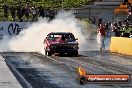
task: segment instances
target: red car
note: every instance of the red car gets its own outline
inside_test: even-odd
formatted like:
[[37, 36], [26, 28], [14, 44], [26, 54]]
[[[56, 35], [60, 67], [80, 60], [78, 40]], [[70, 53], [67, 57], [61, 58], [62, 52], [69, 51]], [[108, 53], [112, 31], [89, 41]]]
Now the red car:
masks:
[[51, 32], [51, 34], [50, 32], [44, 40], [44, 45], [45, 55], [51, 56], [52, 54], [56, 53], [65, 54], [78, 55], [78, 49], [79, 49], [78, 45], [79, 45], [75, 38], [73, 34], [69, 32]]

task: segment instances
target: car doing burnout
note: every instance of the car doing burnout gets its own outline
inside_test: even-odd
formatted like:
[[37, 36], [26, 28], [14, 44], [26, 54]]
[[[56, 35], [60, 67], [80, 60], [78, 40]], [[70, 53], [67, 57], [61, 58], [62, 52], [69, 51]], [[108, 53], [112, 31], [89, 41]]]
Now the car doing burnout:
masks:
[[52, 54], [56, 53], [65, 54], [78, 55], [78, 49], [79, 49], [78, 45], [79, 45], [75, 38], [73, 34], [69, 32], [51, 32], [51, 34], [50, 32], [44, 40], [44, 45], [45, 55], [51, 56]]

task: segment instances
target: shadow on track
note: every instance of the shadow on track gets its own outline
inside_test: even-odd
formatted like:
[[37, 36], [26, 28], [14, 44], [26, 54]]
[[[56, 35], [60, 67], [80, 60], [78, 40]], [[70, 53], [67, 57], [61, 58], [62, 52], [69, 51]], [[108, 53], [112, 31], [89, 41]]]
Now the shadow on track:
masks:
[[77, 55], [67, 54], [60, 54], [56, 53], [55, 55], [54, 53], [54, 56], [65, 57], [87, 57], [79, 54]]

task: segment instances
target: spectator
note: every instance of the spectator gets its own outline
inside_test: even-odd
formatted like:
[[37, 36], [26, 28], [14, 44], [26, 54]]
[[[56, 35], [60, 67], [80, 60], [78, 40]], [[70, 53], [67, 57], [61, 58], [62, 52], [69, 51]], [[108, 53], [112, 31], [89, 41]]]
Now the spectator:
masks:
[[94, 16], [93, 16], [90, 18], [93, 28], [95, 28], [96, 20]]
[[24, 6], [22, 6], [22, 13], [21, 15], [23, 18], [26, 12], [26, 10]]
[[111, 32], [110, 28], [111, 22], [107, 22], [105, 25], [106, 37], [110, 37], [111, 36]]
[[114, 25], [114, 26], [113, 30], [115, 34], [116, 37], [120, 37], [120, 28], [116, 22]]
[[46, 8], [45, 15], [46, 17], [50, 17], [50, 12], [49, 8]]
[[128, 22], [126, 22], [126, 26], [124, 27], [123, 28], [123, 37], [129, 37], [130, 35], [131, 30], [132, 32], [132, 28], [130, 27]]
[[129, 38], [132, 38], [132, 32], [131, 30]]
[[2, 8], [4, 11], [4, 19], [5, 21], [8, 20], [8, 14], [9, 6], [6, 4], [4, 4]]
[[103, 24], [100, 24], [99, 28], [97, 32], [98, 32], [97, 36], [97, 40], [101, 53], [105, 48], [105, 42], [104, 44], [106, 34], [105, 33], [105, 26], [104, 28]]
[[109, 22], [110, 33], [110, 37], [116, 36], [115, 35], [114, 28], [114, 24], [111, 22]]
[[32, 14], [33, 16], [32, 21], [36, 21], [37, 19], [37, 7], [36, 9], [35, 5], [31, 8]]
[[121, 29], [122, 27], [122, 22], [120, 21], [118, 21], [118, 24]]
[[42, 6], [40, 6], [39, 9], [38, 14], [39, 12], [39, 17], [43, 17], [44, 19], [44, 10]]
[[25, 16], [27, 20], [25, 21], [28, 21], [29, 20], [30, 8], [29, 4], [26, 4], [25, 11]]
[[127, 22], [131, 24], [132, 24], [132, 13], [131, 10], [128, 14], [127, 18]]
[[13, 21], [15, 21], [16, 13], [16, 9], [14, 5], [10, 5], [12, 6], [10, 8]]
[[22, 8], [20, 4], [17, 8], [17, 15], [20, 22], [22, 22], [23, 21], [22, 16]]
[[102, 25], [102, 18], [98, 18], [98, 26], [99, 28], [101, 23]]
[[52, 9], [50, 9], [49, 12], [49, 17], [51, 21], [54, 17], [55, 15], [55, 13], [53, 9]]

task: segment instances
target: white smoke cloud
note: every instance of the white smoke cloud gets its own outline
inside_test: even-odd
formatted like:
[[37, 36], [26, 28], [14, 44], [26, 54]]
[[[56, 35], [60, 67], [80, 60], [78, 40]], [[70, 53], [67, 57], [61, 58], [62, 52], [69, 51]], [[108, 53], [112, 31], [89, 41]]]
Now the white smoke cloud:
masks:
[[97, 44], [96, 39], [92, 40], [89, 40], [90, 35], [91, 31], [90, 25], [85, 24], [84, 22], [77, 19], [75, 17], [73, 13], [69, 11], [70, 12], [66, 12], [64, 11], [62, 12], [61, 12], [56, 16], [54, 20], [49, 22], [46, 18], [42, 19], [43, 18], [38, 18], [40, 19], [39, 21], [32, 24], [26, 29], [22, 31], [21, 32], [18, 36], [16, 36], [11, 39], [6, 37], [1, 41], [0, 42], [0, 51], [3, 52], [7, 51], [12, 52], [42, 52], [43, 49], [44, 51], [43, 43], [44, 39], [47, 35], [48, 33], [53, 32], [72, 32], [78, 40], [79, 44], [79, 50], [83, 51], [90, 50], [97, 50]]
[[9, 48], [9, 50], [14, 51], [31, 52], [41, 52], [43, 49], [43, 41], [47, 34], [51, 32], [72, 32], [75, 36], [75, 37], [79, 39], [80, 46], [81, 48], [81, 43], [84, 39], [83, 35], [81, 31], [82, 29], [82, 25], [81, 25], [79, 20], [76, 19], [72, 13], [73, 12], [60, 12], [53, 21], [50, 22], [45, 19], [39, 21], [30, 25], [30, 27], [24, 30], [17, 36], [10, 40], [5, 39], [7, 44], [6, 44]]

